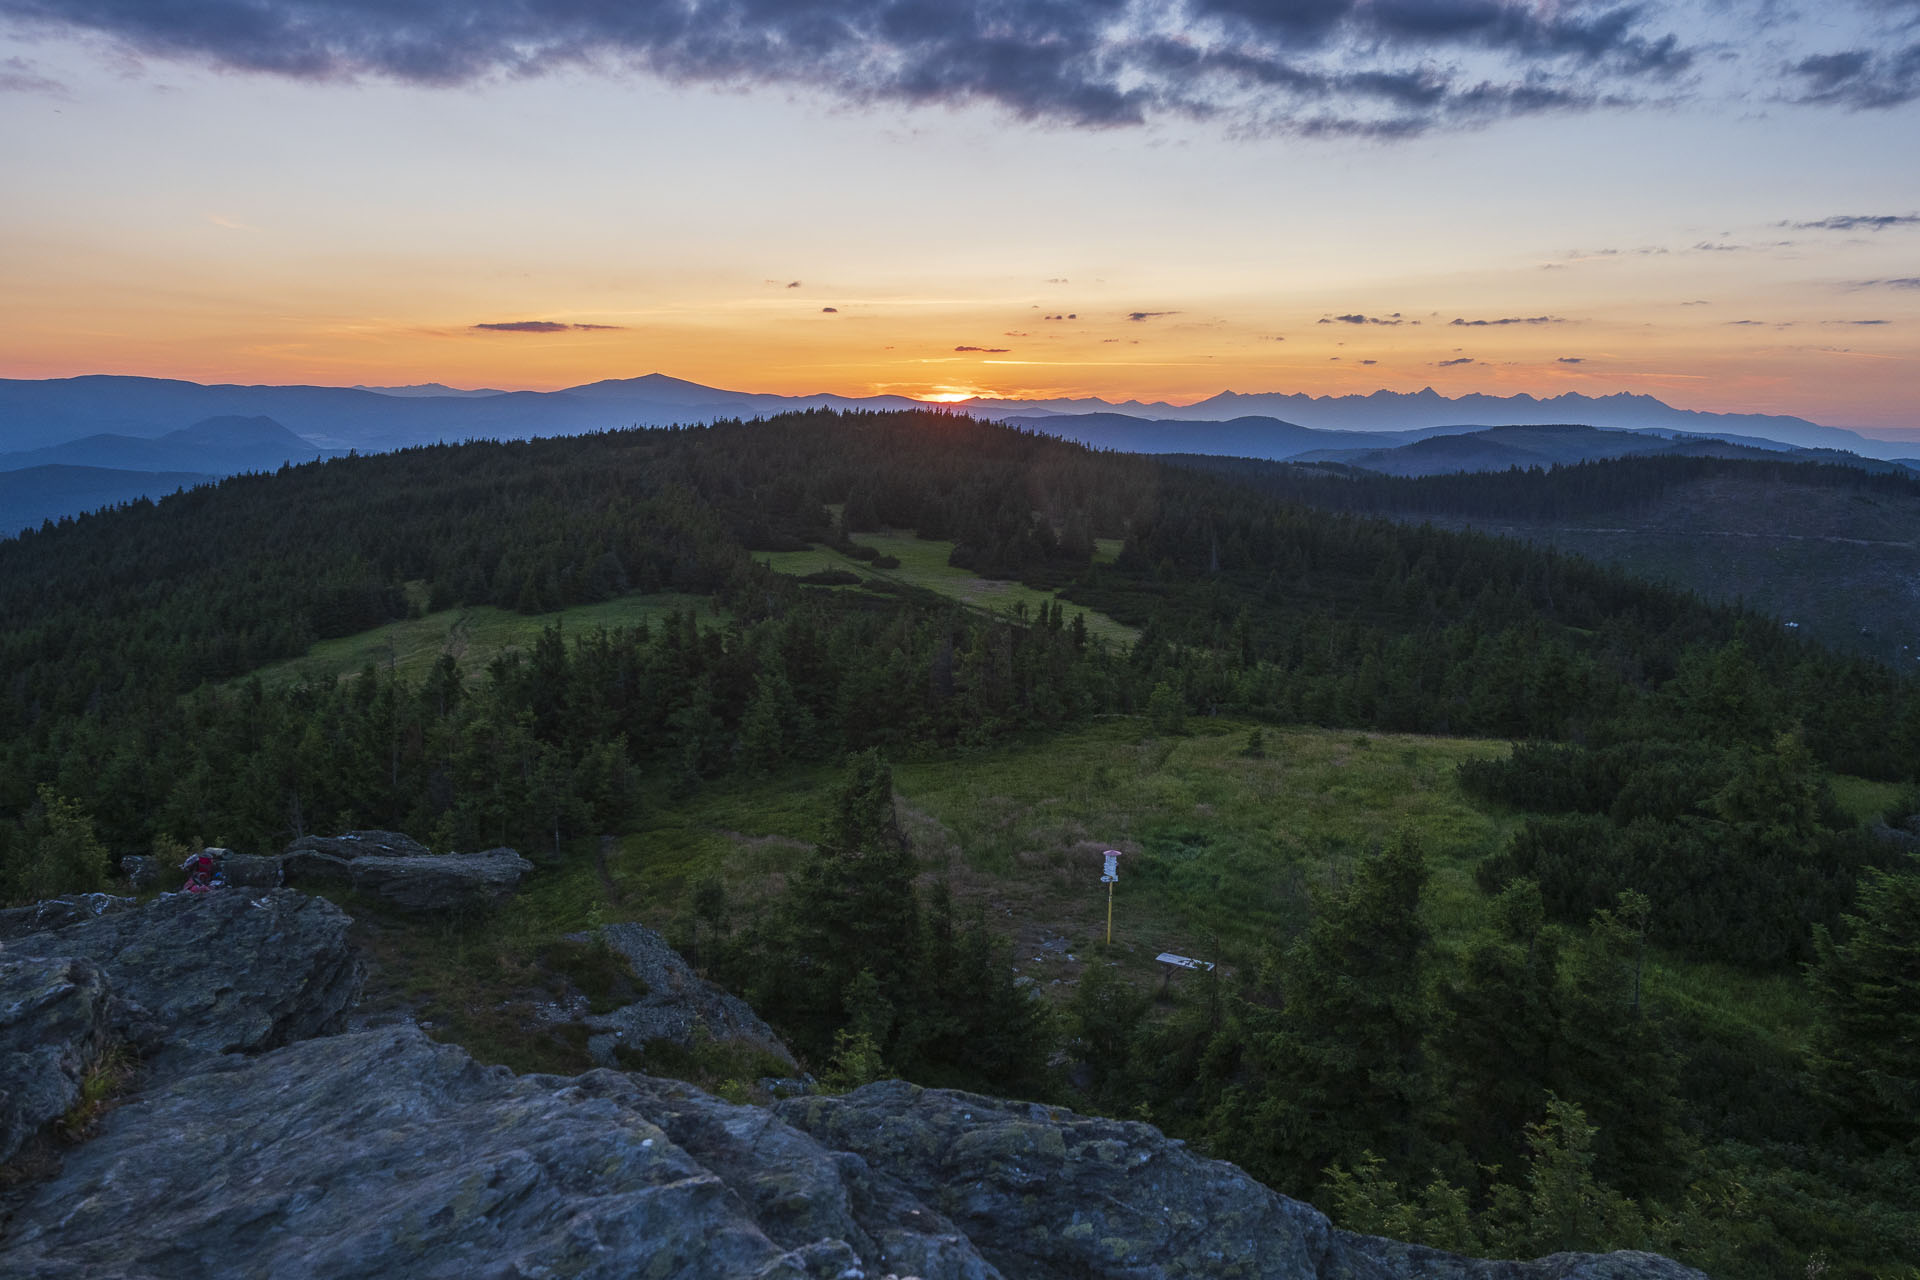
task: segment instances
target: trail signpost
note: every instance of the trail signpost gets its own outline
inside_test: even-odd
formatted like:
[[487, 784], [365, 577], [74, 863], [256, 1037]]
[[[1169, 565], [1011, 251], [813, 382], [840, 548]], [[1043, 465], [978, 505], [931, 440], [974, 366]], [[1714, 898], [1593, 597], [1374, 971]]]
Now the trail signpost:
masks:
[[1113, 886], [1118, 882], [1118, 860], [1123, 854], [1118, 850], [1107, 850], [1102, 855], [1104, 860], [1102, 882], [1107, 884], [1109, 892], [1107, 931], [1106, 938], [1107, 944], [1111, 944], [1112, 930]]

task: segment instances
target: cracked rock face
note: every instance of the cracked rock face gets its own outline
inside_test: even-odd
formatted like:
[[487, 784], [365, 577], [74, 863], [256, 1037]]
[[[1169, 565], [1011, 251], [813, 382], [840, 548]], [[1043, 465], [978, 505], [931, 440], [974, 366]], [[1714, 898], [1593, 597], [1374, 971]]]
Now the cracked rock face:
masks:
[[79, 1098], [81, 1080], [107, 1041], [107, 983], [99, 968], [86, 960], [67, 958], [10, 958], [0, 953], [0, 1164], [6, 1161], [47, 1124], [67, 1112]]
[[6, 942], [0, 949], [0, 959], [83, 959], [103, 970], [112, 993], [111, 1031], [158, 1065], [171, 1055], [258, 1051], [339, 1029], [359, 987], [360, 969], [346, 936], [351, 919], [327, 901], [284, 889], [251, 898], [244, 890], [225, 889], [202, 895], [175, 895]]

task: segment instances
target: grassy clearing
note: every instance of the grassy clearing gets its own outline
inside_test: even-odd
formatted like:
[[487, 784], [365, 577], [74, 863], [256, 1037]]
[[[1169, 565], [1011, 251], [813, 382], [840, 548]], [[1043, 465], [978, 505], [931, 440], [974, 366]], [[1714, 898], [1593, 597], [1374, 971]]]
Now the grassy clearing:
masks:
[[[1480, 897], [1470, 869], [1517, 825], [1517, 817], [1478, 810], [1459, 793], [1453, 767], [1506, 749], [1494, 742], [1265, 727], [1263, 760], [1241, 755], [1252, 725], [1209, 720], [1187, 737], [1151, 739], [1140, 719], [1117, 717], [1046, 742], [968, 758], [894, 765], [899, 812], [931, 875], [946, 876], [963, 905], [981, 910], [1029, 964], [1045, 939], [1066, 939], [1066, 951], [1078, 957], [1103, 939], [1107, 901], [1099, 876], [1103, 849], [1125, 853], [1115, 900], [1115, 952], [1125, 967], [1145, 975], [1161, 950], [1243, 963], [1302, 924], [1311, 887], [1344, 876], [1353, 859], [1406, 825], [1425, 837], [1433, 868], [1431, 915], [1442, 937], [1458, 936], [1476, 919]], [[821, 767], [758, 783], [735, 782], [656, 809], [608, 862], [613, 884], [656, 927], [671, 926], [699, 877], [716, 872], [743, 907], [777, 893], [817, 836], [836, 769]], [[1079, 962], [1048, 958], [1047, 976], [1073, 977]]]
[[557, 623], [572, 633], [634, 626], [691, 608], [716, 624], [723, 620], [710, 598], [674, 593], [629, 596], [542, 615], [525, 615], [488, 606], [446, 610], [345, 637], [317, 642], [306, 655], [264, 667], [255, 673], [269, 687], [352, 676], [370, 664], [416, 681], [427, 675], [442, 654], [452, 654], [469, 680], [478, 678], [494, 658], [511, 650], [528, 650], [544, 628]]
[[[755, 558], [782, 574], [799, 576], [829, 569], [856, 573], [863, 578], [881, 578], [929, 590], [976, 609], [1011, 617], [1022, 606], [1030, 617], [1044, 604], [1056, 602], [1056, 594], [1011, 581], [983, 578], [947, 563], [954, 542], [923, 540], [909, 533], [890, 532], [852, 535], [855, 541], [901, 561], [898, 568], [882, 570], [821, 545], [802, 552], [755, 552]], [[1074, 612], [1084, 613], [1089, 632], [1114, 644], [1132, 644], [1138, 632], [1103, 615], [1061, 599], [1069, 620]], [[1095, 559], [1108, 562], [1118, 554], [1120, 544], [1114, 540], [1100, 540]]]

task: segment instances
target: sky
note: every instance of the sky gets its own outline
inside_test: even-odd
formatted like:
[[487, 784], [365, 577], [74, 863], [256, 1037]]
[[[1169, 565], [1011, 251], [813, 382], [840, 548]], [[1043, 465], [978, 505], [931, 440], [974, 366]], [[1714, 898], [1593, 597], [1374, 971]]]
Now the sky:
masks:
[[122, 373], [222, 382], [553, 388], [656, 371], [738, 391], [1193, 400], [1222, 391], [1653, 394], [1683, 408], [1780, 413], [1864, 429], [1920, 427], [1920, 0], [1644, 0], [585, 0], [0, 0], [0, 378]]

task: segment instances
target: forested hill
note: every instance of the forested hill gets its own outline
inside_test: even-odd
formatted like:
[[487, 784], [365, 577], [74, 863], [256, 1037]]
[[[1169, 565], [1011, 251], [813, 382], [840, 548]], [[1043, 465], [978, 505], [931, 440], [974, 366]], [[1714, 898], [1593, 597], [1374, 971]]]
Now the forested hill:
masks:
[[[1911, 776], [1920, 757], [1920, 701], [1885, 667], [1831, 656], [1762, 620], [1519, 543], [1313, 510], [1216, 477], [941, 414], [805, 413], [757, 423], [416, 449], [295, 466], [71, 521], [0, 544], [1, 811], [25, 814], [43, 781], [90, 802], [113, 840], [135, 847], [164, 825], [188, 833], [277, 838], [315, 813], [511, 836], [513, 801], [433, 757], [434, 724], [384, 725], [369, 743], [342, 741], [375, 700], [371, 673], [353, 710], [336, 688], [302, 690], [255, 714], [210, 693], [182, 704], [179, 696], [409, 611], [408, 583], [430, 608], [487, 602], [532, 613], [638, 590], [706, 594], [731, 621], [724, 633], [676, 627], [603, 640], [593, 654], [570, 644], [494, 672], [495, 714], [527, 717], [560, 772], [591, 756], [696, 779], [742, 766], [764, 711], [793, 751], [935, 747], [1146, 707], [1157, 692], [1187, 709], [1336, 725], [1564, 740], [1591, 738], [1678, 701], [1738, 701], [1752, 726], [1795, 730], [1826, 766], [1879, 777]], [[811, 589], [757, 565], [753, 555], [885, 526], [954, 542], [954, 564], [1062, 588], [1064, 597], [1144, 630], [1130, 653], [1092, 643], [1058, 611], [1025, 625], [986, 619], [907, 591]], [[1704, 657], [1737, 646], [1735, 662], [1701, 688]], [[1093, 563], [1095, 538], [1125, 538], [1117, 564]], [[459, 690], [441, 689], [432, 716], [455, 716]]]
[[1901, 473], [1869, 474], [1854, 466], [1776, 459], [1740, 460], [1707, 456], [1634, 458], [1498, 472], [1395, 478], [1344, 468], [1197, 457], [1182, 458], [1183, 465], [1236, 479], [1277, 500], [1514, 536], [1614, 565], [1636, 575], [1724, 602], [1742, 602], [1824, 645], [1920, 672], [1920, 478]]

